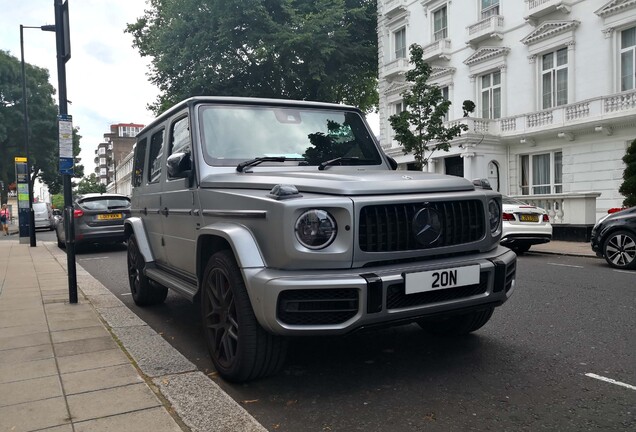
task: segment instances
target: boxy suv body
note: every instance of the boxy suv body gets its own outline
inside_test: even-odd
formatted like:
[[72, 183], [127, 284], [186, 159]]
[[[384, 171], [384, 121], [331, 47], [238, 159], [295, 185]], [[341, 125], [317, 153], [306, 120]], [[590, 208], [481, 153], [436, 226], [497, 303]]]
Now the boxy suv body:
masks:
[[229, 381], [244, 381], [274, 373], [283, 365], [286, 336], [343, 334], [368, 326], [416, 322], [426, 330], [447, 334], [464, 334], [478, 329], [488, 321], [495, 307], [504, 303], [514, 290], [516, 254], [498, 244], [501, 234], [501, 196], [495, 192], [476, 188], [463, 178], [408, 171], [395, 171], [396, 162], [385, 156], [358, 109], [341, 105], [295, 101], [210, 97], [195, 97], [182, 102], [164, 113], [137, 136], [133, 170], [132, 217], [124, 221], [128, 244], [128, 275], [134, 301], [140, 306], [164, 302], [168, 287], [201, 304], [206, 343], [218, 372]]

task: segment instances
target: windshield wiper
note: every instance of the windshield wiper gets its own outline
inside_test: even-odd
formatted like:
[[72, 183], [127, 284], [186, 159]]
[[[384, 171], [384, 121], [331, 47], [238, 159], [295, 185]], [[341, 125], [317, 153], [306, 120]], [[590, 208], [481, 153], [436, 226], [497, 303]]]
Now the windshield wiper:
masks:
[[236, 168], [236, 172], [243, 172], [246, 168], [258, 165], [264, 162], [274, 162], [297, 161], [304, 161], [304, 158], [291, 157], [279, 156], [268, 156], [266, 157], [259, 157], [239, 163]]
[[276, 162], [283, 162], [287, 160], [285, 157], [260, 157], [242, 162], [237, 165], [236, 170], [238, 172], [243, 172], [245, 168], [258, 165], [262, 163], [267, 161]]
[[369, 159], [361, 159], [358, 157], [339, 157], [329, 160], [325, 161], [319, 164], [318, 169], [323, 170], [328, 166], [334, 165], [340, 162], [356, 162], [352, 165], [356, 165], [364, 163], [373, 163], [377, 161]]

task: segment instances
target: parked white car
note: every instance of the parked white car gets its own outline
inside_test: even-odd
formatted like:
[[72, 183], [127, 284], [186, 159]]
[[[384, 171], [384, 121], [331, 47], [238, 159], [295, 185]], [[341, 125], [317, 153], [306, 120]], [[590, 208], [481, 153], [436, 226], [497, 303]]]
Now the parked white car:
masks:
[[551, 240], [553, 231], [547, 212], [543, 209], [504, 195], [502, 201], [503, 211], [502, 222], [503, 220], [501, 244], [510, 248], [518, 254], [522, 254], [528, 251], [532, 245], [546, 243]]

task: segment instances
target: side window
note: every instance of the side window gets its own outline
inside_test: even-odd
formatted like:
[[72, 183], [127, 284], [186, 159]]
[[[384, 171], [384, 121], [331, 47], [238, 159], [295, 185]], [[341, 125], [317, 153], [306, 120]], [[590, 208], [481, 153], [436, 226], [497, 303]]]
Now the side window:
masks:
[[145, 156], [146, 152], [147, 143], [147, 139], [143, 137], [143, 139], [137, 142], [135, 149], [133, 167], [133, 174], [132, 181], [133, 187], [141, 186], [143, 177]]
[[170, 147], [169, 155], [176, 153], [186, 153], [190, 152], [191, 144], [190, 140], [189, 125], [189, 121], [188, 116], [180, 119], [173, 123], [170, 136], [171, 136]]
[[149, 165], [148, 180], [150, 183], [154, 183], [158, 181], [160, 177], [161, 173], [161, 161], [163, 154], [163, 138], [164, 130], [162, 129], [152, 135], [150, 143], [149, 160]]

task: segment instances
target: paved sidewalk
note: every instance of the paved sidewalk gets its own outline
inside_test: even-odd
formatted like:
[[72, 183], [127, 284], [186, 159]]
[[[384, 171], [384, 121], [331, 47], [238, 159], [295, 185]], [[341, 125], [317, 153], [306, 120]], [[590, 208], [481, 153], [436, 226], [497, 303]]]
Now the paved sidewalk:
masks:
[[37, 247], [19, 243], [16, 236], [0, 241], [0, 431], [49, 431], [53, 432], [146, 431], [160, 432], [191, 431], [266, 431], [262, 426], [213, 382], [135, 315], [109, 291], [78, 265], [77, 272], [79, 303], [72, 305], [68, 303], [68, 283], [66, 269], [66, 256], [54, 243], [39, 241]]

